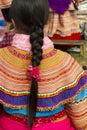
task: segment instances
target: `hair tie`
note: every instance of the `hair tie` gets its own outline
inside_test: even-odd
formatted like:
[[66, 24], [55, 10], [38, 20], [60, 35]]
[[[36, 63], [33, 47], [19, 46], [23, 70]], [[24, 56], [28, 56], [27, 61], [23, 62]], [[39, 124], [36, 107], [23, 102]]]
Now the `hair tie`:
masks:
[[30, 75], [30, 79], [35, 78], [37, 80], [39, 80], [40, 79], [39, 70], [38, 66], [34, 67], [31, 65], [30, 65], [28, 69], [28, 71]]

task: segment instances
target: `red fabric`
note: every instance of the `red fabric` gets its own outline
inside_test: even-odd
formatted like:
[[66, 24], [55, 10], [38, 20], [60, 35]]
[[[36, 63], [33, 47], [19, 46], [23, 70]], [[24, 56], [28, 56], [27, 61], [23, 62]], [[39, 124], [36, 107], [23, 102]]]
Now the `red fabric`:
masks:
[[[57, 34], [54, 34], [54, 36], [49, 38], [52, 40], [81, 40], [81, 34], [79, 33], [75, 33], [69, 36], [63, 37]], [[60, 45], [56, 45], [57, 48], [66, 49], [68, 49], [74, 46], [75, 45], [61, 45], [61, 42]]]
[[54, 36], [49, 38], [52, 40], [81, 40], [81, 34], [79, 33], [75, 33], [69, 36], [63, 37], [57, 34], [54, 34]]

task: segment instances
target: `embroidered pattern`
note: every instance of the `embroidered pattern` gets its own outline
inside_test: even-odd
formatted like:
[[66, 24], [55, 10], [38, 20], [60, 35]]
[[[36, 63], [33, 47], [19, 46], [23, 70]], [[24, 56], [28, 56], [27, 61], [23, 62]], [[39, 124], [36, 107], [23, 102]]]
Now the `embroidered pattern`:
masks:
[[[10, 46], [8, 46], [8, 50], [14, 55], [22, 59], [28, 59], [26, 60], [31, 59], [32, 54], [29, 54], [25, 55], [20, 53], [16, 51], [14, 47]], [[56, 49], [52, 49], [52, 51], [46, 54], [43, 54], [43, 58], [46, 59], [44, 58], [48, 58], [56, 54], [57, 50]]]

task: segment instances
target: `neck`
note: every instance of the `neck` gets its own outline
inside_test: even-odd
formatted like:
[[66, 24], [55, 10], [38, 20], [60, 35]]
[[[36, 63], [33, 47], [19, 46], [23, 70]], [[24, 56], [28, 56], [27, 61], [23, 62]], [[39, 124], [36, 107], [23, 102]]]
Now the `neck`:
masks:
[[[13, 46], [14, 46], [22, 50], [24, 50], [28, 52], [31, 52], [31, 46], [30, 39], [30, 35], [22, 34], [15, 34], [13, 38], [12, 45]], [[45, 50], [51, 48], [55, 47], [54, 46], [53, 43], [48, 37], [44, 37], [43, 40], [43, 44], [42, 49]]]

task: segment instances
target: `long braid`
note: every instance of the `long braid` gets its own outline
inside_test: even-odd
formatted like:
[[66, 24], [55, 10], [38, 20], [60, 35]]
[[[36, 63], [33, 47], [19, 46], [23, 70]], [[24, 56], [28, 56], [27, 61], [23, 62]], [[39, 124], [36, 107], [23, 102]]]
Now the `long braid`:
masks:
[[[49, 15], [49, 7], [48, 0], [17, 0], [13, 0], [12, 3], [10, 10], [10, 15], [13, 20], [15, 24], [15, 26], [18, 32], [23, 33], [29, 35], [30, 35], [30, 39], [32, 55], [31, 64], [34, 70], [35, 67], [38, 68], [42, 59], [42, 52], [43, 38], [44, 36], [43, 31], [44, 25], [45, 25], [48, 19]], [[37, 106], [37, 102], [38, 86], [38, 82], [36, 78], [32, 77], [30, 92], [29, 99], [29, 113], [29, 123], [32, 128], [34, 118], [36, 114]], [[30, 77], [30, 72], [29, 75]]]
[[[41, 65], [40, 64], [41, 59], [42, 61], [42, 52], [43, 38], [43, 28], [39, 27], [38, 28], [37, 26], [36, 31], [33, 32], [30, 36], [30, 40], [32, 47], [32, 65], [33, 67]], [[38, 81], [34, 78], [32, 78], [31, 88], [29, 100], [29, 123], [32, 128], [33, 121], [36, 114], [37, 104], [37, 100], [38, 86]]]

